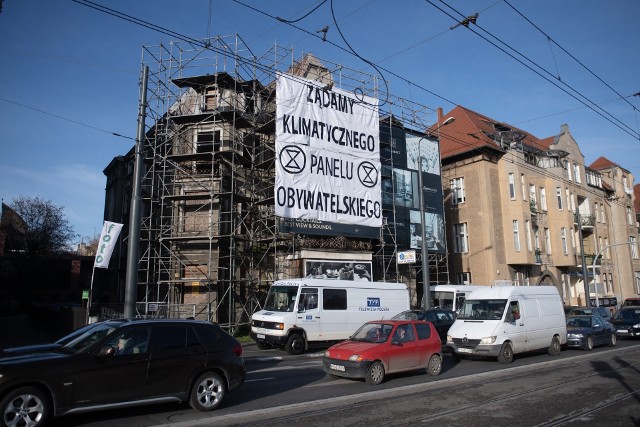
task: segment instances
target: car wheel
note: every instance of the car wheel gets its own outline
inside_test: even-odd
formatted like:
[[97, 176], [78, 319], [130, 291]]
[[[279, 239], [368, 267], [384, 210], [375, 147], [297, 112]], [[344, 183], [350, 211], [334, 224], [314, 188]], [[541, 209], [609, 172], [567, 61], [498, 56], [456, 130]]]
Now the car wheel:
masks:
[[272, 346], [264, 342], [258, 341], [256, 341], [256, 344], [258, 348], [262, 350], [271, 349], [272, 347]]
[[592, 350], [594, 346], [593, 339], [591, 336], [588, 336], [585, 343], [584, 348], [584, 350], [589, 351], [591, 351]]
[[385, 373], [384, 367], [381, 362], [375, 360], [370, 366], [366, 373], [365, 380], [368, 384], [373, 385], [377, 385], [381, 383], [384, 379]]
[[513, 350], [511, 344], [507, 342], [506, 341], [503, 345], [497, 358], [499, 363], [504, 364], [508, 364], [512, 363], [513, 359]]
[[611, 333], [609, 344], [609, 346], [613, 347], [615, 346], [617, 342], [617, 338], [615, 334], [616, 333]]
[[428, 363], [427, 367], [427, 371], [428, 375], [432, 376], [436, 376], [440, 374], [442, 369], [442, 358], [439, 354], [436, 354], [432, 355]]
[[292, 334], [287, 341], [285, 348], [286, 352], [291, 355], [296, 355], [301, 354], [305, 347], [305, 343], [303, 337], [298, 334]]
[[548, 354], [552, 356], [556, 356], [560, 354], [561, 350], [561, 345], [558, 337], [553, 337], [550, 347], [548, 349]]
[[0, 414], [2, 414], [2, 421], [1, 425], [12, 426], [27, 426], [34, 427], [44, 425], [49, 417], [51, 409], [50, 401], [45, 393], [38, 389], [33, 387], [21, 387], [9, 393], [0, 403]]
[[195, 382], [191, 390], [189, 403], [192, 408], [201, 411], [211, 411], [217, 408], [222, 402], [226, 394], [227, 389], [225, 381], [217, 374], [212, 372], [208, 372], [201, 375]]

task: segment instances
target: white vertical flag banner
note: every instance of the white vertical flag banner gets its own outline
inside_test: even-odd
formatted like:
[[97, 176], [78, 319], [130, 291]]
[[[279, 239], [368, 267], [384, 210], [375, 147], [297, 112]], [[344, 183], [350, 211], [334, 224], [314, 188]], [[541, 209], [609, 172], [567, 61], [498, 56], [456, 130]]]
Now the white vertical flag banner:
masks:
[[98, 268], [107, 268], [115, 246], [116, 241], [123, 226], [123, 224], [105, 221], [103, 227], [98, 244], [94, 266]]
[[378, 100], [337, 89], [330, 89], [315, 81], [280, 74], [277, 79], [276, 108], [276, 152], [275, 205], [276, 215], [288, 218], [314, 219], [336, 223], [380, 227], [382, 223], [380, 169]]

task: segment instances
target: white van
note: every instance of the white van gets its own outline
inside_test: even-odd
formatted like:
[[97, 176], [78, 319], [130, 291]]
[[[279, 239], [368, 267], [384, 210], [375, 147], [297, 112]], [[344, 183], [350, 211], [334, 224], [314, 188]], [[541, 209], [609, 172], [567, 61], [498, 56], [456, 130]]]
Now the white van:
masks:
[[467, 298], [454, 323], [448, 331], [447, 344], [454, 356], [475, 355], [497, 357], [500, 363], [511, 363], [515, 354], [538, 349], [547, 348], [550, 355], [558, 355], [567, 338], [566, 324], [562, 301], [556, 288], [552, 286], [497, 286], [474, 290]]
[[256, 312], [252, 315], [251, 328], [251, 336], [262, 350], [273, 346], [283, 348], [290, 354], [298, 354], [307, 349], [309, 342], [328, 342], [346, 339], [358, 329], [361, 325], [370, 320], [389, 319], [396, 314], [410, 308], [409, 293], [405, 283], [374, 282], [300, 278], [276, 281], [269, 290], [264, 309]]
[[457, 285], [448, 284], [444, 285], [430, 285], [431, 303], [431, 307], [451, 310], [457, 312], [463, 304], [465, 300], [471, 292], [477, 289], [483, 288], [485, 286], [469, 285]]

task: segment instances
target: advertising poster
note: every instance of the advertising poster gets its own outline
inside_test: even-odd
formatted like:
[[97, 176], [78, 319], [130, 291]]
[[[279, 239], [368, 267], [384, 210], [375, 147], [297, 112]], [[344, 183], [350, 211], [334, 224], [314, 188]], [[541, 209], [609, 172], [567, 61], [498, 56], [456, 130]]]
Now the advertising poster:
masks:
[[285, 218], [314, 220], [367, 227], [381, 227], [382, 221], [380, 178], [378, 99], [362, 96], [337, 89], [326, 89], [318, 82], [287, 75], [279, 75], [277, 81], [276, 130], [276, 158], [275, 203], [276, 215]]

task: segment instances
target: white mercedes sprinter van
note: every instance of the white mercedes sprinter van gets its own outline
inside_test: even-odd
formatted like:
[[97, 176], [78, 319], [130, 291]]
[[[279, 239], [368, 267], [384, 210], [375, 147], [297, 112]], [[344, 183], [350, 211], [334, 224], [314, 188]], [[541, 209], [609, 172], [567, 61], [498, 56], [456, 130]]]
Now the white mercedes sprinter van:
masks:
[[555, 286], [494, 286], [475, 290], [468, 296], [454, 323], [448, 331], [447, 345], [455, 357], [462, 357], [466, 355], [497, 356], [499, 363], [512, 363], [514, 354], [540, 349], [547, 348], [550, 355], [558, 355], [567, 339], [566, 324], [562, 301]]
[[402, 311], [410, 309], [409, 292], [404, 283], [374, 282], [299, 278], [275, 281], [268, 292], [264, 309], [253, 313], [251, 323], [251, 336], [259, 348], [282, 347], [290, 354], [298, 354], [308, 348], [309, 342], [329, 342], [347, 339], [352, 334], [364, 323], [371, 320], [388, 319]]

